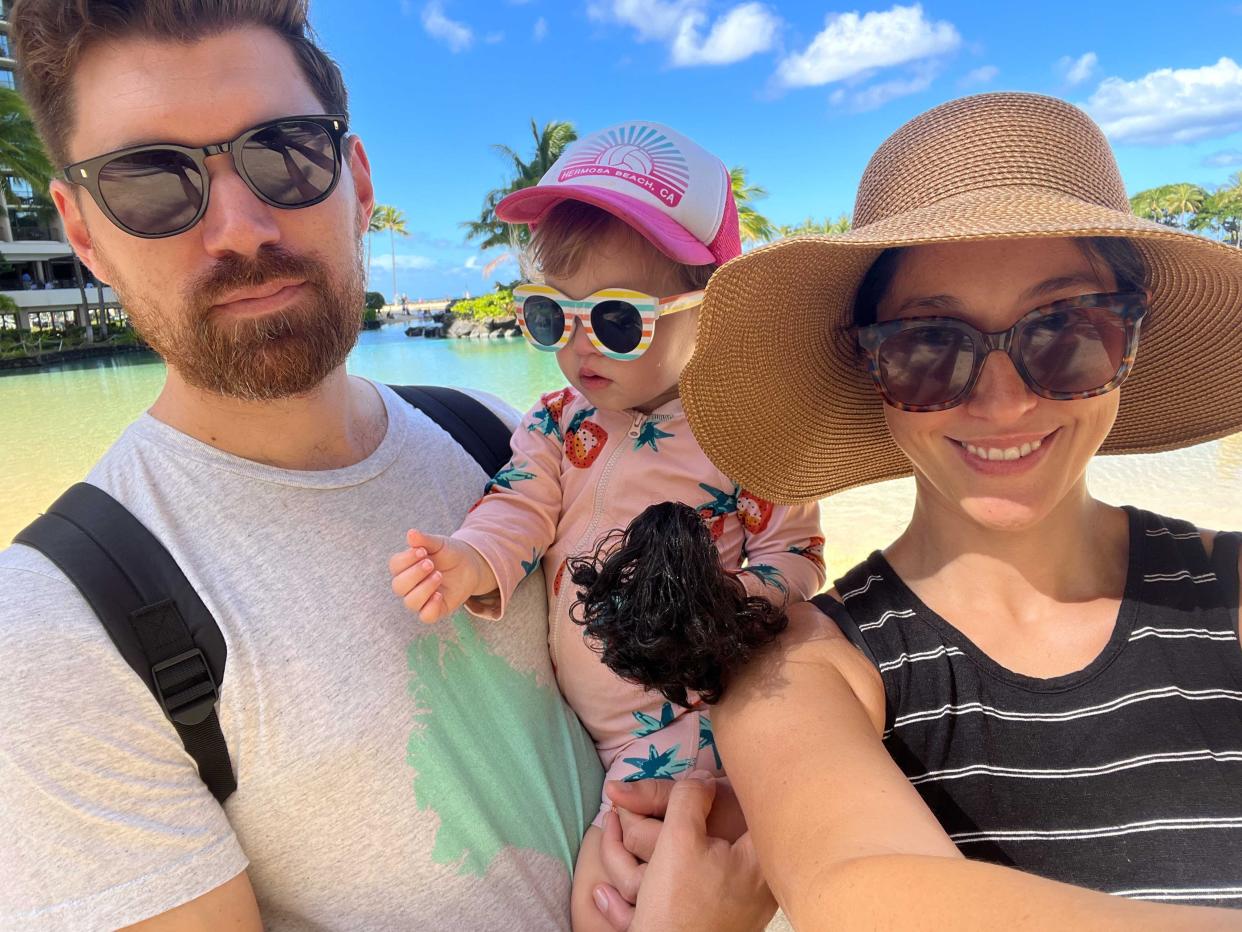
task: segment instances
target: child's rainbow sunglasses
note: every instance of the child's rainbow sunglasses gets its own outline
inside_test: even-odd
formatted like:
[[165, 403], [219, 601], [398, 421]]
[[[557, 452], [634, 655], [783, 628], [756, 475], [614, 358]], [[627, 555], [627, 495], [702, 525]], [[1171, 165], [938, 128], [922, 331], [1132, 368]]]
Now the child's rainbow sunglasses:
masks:
[[514, 289], [516, 315], [522, 331], [530, 344], [541, 350], [556, 351], [568, 345], [573, 333], [575, 319], [580, 320], [590, 343], [606, 357], [619, 360], [633, 360], [641, 356], [651, 344], [657, 318], [694, 307], [702, 302], [705, 292], [700, 290], [667, 297], [658, 297], [629, 289], [615, 288], [605, 289], [579, 300], [572, 299], [546, 284], [526, 283]]

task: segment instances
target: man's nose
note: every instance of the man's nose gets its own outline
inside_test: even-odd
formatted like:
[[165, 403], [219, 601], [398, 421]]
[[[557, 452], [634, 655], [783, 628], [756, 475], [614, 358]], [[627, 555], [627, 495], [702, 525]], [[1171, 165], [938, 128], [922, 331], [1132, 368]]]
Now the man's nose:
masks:
[[232, 253], [249, 256], [257, 254], [261, 247], [275, 243], [280, 240], [280, 230], [274, 213], [277, 209], [260, 200], [237, 173], [230, 155], [224, 154], [207, 159], [210, 184], [208, 206], [199, 224], [205, 249], [213, 255]]

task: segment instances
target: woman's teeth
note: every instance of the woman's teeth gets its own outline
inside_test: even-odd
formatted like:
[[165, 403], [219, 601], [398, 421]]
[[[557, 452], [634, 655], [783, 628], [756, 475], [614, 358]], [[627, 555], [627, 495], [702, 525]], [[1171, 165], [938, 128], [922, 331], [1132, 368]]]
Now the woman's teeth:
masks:
[[981, 459], [994, 461], [1022, 459], [1042, 447], [1042, 441], [1035, 441], [1030, 443], [1025, 443], [1019, 446], [1005, 448], [979, 447], [969, 443], [962, 443], [968, 453]]

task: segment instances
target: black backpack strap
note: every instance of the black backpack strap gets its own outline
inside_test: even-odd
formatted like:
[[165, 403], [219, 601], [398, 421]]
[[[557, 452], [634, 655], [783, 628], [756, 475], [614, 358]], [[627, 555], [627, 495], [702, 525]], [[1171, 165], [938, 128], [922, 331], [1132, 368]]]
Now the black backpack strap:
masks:
[[472, 456], [489, 477], [494, 476], [511, 458], [510, 439], [512, 432], [490, 408], [464, 392], [443, 386], [404, 386], [390, 385], [389, 387], [412, 406], [420, 410], [447, 432], [462, 447]]
[[817, 608], [832, 619], [850, 642], [861, 651], [873, 665], [879, 668], [879, 663], [856, 622], [843, 604], [826, 593], [821, 593], [808, 600]]
[[174, 726], [186, 750], [198, 767], [200, 776], [217, 800], [224, 802], [237, 785], [218, 718], [217, 704], [225, 667], [226, 645], [217, 623], [166, 548], [124, 506], [95, 486], [79, 482], [66, 491], [48, 510], [17, 535], [14, 542], [37, 549], [56, 565], [83, 594], [127, 664], [140, 676]]

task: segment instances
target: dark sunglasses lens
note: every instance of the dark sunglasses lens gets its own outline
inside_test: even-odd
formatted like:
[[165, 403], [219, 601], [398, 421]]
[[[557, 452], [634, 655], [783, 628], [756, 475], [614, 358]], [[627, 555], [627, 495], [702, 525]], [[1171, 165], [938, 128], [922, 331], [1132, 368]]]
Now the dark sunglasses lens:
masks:
[[293, 207], [306, 205], [321, 198], [330, 190], [337, 176], [338, 165], [333, 139], [325, 128], [315, 123], [292, 121], [272, 125], [255, 134], [241, 148], [240, 159], [249, 180], [267, 199], [280, 206]]
[[527, 297], [523, 305], [523, 314], [527, 330], [534, 341], [543, 346], [554, 346], [562, 337], [565, 327], [565, 318], [561, 307], [551, 298], [539, 295]]
[[939, 405], [957, 399], [969, 384], [974, 363], [974, 341], [968, 333], [950, 327], [931, 325], [902, 331], [888, 338], [880, 345], [879, 370], [885, 392], [892, 401], [915, 407]]
[[591, 311], [591, 324], [595, 335], [602, 345], [614, 352], [625, 354], [633, 352], [642, 339], [642, 319], [639, 310], [631, 303], [619, 300], [609, 300], [597, 304]]
[[1117, 309], [1105, 306], [1072, 309], [1037, 319], [1022, 330], [1020, 358], [1030, 378], [1041, 387], [1051, 392], [1064, 393], [1092, 392], [1106, 385], [1116, 377], [1123, 364], [1128, 342], [1127, 325]]
[[113, 159], [104, 165], [98, 176], [99, 193], [110, 211], [121, 224], [137, 234], [155, 235], [173, 233], [187, 228], [198, 214], [203, 198], [203, 179], [196, 164], [189, 156], [174, 150], [148, 150]]

